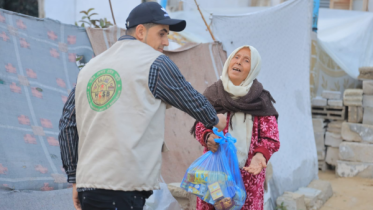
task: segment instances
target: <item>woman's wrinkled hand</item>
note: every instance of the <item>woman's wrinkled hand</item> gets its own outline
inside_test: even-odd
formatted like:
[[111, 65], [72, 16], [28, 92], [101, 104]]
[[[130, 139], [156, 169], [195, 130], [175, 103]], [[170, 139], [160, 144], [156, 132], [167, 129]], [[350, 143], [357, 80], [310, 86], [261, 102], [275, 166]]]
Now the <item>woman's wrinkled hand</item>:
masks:
[[214, 154], [217, 150], [219, 146], [219, 144], [215, 142], [215, 140], [213, 139], [220, 138], [218, 136], [212, 133], [211, 133], [208, 138], [207, 141], [207, 146], [208, 150], [214, 152]]
[[266, 160], [262, 153], [256, 153], [252, 159], [250, 164], [249, 167], [243, 167], [244, 170], [254, 175], [256, 175], [260, 173], [263, 169], [267, 167]]

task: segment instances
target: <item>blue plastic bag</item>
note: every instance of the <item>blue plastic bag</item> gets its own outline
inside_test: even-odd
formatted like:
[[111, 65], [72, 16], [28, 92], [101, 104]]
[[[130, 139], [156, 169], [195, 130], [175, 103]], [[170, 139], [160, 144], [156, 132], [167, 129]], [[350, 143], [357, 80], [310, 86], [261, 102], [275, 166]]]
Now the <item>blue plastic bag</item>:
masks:
[[240, 210], [245, 203], [246, 195], [245, 189], [239, 168], [235, 145], [236, 139], [234, 138], [228, 133], [224, 136], [223, 132], [218, 132], [216, 127], [212, 131], [221, 138], [214, 139], [219, 145], [218, 151], [214, 153], [210, 151], [207, 152], [196, 160], [191, 165], [187, 170], [181, 183], [181, 188], [189, 192], [194, 194], [204, 201], [214, 205], [215, 209], [220, 210]]

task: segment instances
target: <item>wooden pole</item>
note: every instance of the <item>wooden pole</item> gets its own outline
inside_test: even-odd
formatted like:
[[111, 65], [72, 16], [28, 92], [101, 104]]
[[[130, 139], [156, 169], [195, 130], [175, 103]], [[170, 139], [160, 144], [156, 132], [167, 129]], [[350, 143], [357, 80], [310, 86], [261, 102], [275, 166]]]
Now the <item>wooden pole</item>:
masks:
[[110, 7], [112, 15], [113, 21], [114, 21], [114, 25], [116, 25], [116, 22], [114, 16], [112, 7], [111, 0], [109, 0]]
[[205, 19], [202, 13], [196, 0], [194, 0], [198, 10], [199, 10], [201, 16], [210, 34], [214, 42], [215, 40], [216, 42], [216, 40], [211, 30], [210, 29], [210, 28]]

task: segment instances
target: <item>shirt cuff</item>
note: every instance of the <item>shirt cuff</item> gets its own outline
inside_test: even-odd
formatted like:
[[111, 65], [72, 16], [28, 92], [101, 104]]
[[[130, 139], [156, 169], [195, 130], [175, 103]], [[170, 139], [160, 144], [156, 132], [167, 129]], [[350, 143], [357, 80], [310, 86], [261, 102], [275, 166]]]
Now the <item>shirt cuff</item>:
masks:
[[219, 120], [219, 118], [215, 115], [213, 119], [212, 118], [213, 121], [209, 123], [211, 124], [205, 124], [205, 127], [210, 127], [208, 128], [213, 127], [218, 124]]
[[264, 154], [263, 155], [266, 159], [267, 164], [271, 156], [269, 150], [267, 148], [263, 147], [260, 147], [254, 150], [254, 156], [257, 152], [258, 153]]
[[68, 175], [68, 177], [67, 182], [70, 183], [76, 183], [76, 174], [72, 174]]
[[211, 134], [213, 131], [209, 129], [208, 129], [204, 131], [202, 135], [202, 139], [204, 144], [203, 146], [207, 147], [207, 139], [210, 133]]

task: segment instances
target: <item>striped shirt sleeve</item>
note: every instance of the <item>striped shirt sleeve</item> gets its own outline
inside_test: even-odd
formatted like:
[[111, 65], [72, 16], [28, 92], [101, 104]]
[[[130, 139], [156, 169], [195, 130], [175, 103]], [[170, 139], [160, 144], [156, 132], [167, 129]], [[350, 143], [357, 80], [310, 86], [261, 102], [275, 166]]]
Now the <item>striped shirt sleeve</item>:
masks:
[[75, 104], [75, 86], [71, 91], [71, 92], [63, 108], [63, 112], [59, 124], [59, 130], [60, 130], [58, 138], [60, 146], [61, 152], [61, 157], [64, 168], [68, 176], [68, 183], [75, 183], [76, 171], [77, 164], [78, 158], [78, 144], [79, 140], [78, 133], [76, 125]]
[[217, 124], [218, 122], [217, 114], [215, 110], [205, 97], [193, 88], [190, 83], [186, 81], [176, 65], [166, 55], [160, 55], [151, 66], [149, 77], [149, 90], [153, 93], [154, 97], [163, 101], [187, 113], [195, 119], [203, 123], [207, 127], [211, 127]]

